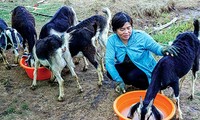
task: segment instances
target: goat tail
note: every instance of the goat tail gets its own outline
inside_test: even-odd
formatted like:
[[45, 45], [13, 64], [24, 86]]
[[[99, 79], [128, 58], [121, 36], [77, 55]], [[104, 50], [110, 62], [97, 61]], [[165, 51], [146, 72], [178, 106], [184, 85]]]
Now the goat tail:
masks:
[[109, 24], [111, 20], [112, 17], [110, 9], [106, 7], [105, 9], [104, 7], [102, 11], [107, 15], [107, 24]]
[[98, 36], [97, 36], [99, 41], [102, 47], [103, 45], [105, 47], [106, 46], [107, 40], [109, 29], [110, 24], [112, 17], [111, 12], [109, 8], [104, 8], [103, 11], [107, 16], [107, 22], [105, 28], [99, 31], [100, 32]]
[[199, 21], [196, 19], [195, 19], [193, 24], [194, 26], [194, 33], [198, 38], [199, 34]]

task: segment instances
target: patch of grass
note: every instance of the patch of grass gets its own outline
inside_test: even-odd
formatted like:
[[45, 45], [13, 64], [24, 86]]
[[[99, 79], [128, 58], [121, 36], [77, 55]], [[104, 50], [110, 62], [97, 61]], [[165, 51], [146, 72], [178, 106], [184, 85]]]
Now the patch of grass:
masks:
[[[18, 0], [18, 2], [14, 4], [9, 2], [2, 2], [1, 6], [0, 7], [0, 18], [1, 18], [9, 25], [7, 26], [11, 26], [11, 12], [14, 8], [18, 6], [22, 6], [26, 7], [27, 10], [34, 16], [36, 24], [36, 29], [39, 34], [39, 32], [40, 30], [43, 25], [51, 19], [51, 17], [48, 17], [48, 16], [53, 16], [60, 7], [63, 6], [63, 2], [54, 3], [52, 6], [52, 3], [47, 3], [39, 5], [37, 10], [35, 12], [34, 9], [32, 6], [36, 3], [38, 2], [36, 1], [26, 2], [20, 3]], [[37, 13], [45, 15], [49, 15], [47, 16], [45, 16], [39, 15], [35, 13]]]
[[187, 31], [193, 31], [193, 20], [189, 20], [191, 21], [182, 22], [182, 21], [172, 25], [171, 27], [164, 29], [160, 32], [152, 35], [152, 36], [157, 42], [161, 43], [166, 44], [170, 41], [171, 41], [175, 40], [176, 36], [180, 33]]
[[29, 108], [28, 104], [24, 103], [21, 105], [21, 109], [24, 110], [29, 110]]
[[10, 11], [1, 11], [0, 18], [5, 19], [3, 20], [7, 21], [7, 24], [10, 24], [11, 23], [10, 18]]
[[6, 109], [5, 114], [11, 114], [16, 112], [16, 109], [12, 106], [10, 106], [10, 107]]
[[2, 114], [2, 115], [6, 116], [12, 114], [21, 114], [25, 111], [29, 110], [29, 107], [27, 103], [25, 102], [20, 102], [20, 101], [16, 99], [12, 101], [12, 102], [6, 109]]
[[161, 17], [157, 18], [157, 19], [158, 22], [156, 23], [160, 24], [164, 24], [170, 22], [172, 19], [170, 14], [166, 12], [164, 12], [159, 16]]
[[55, 3], [53, 5], [50, 3], [43, 4], [39, 5], [37, 10], [35, 12], [33, 8], [32, 8], [35, 3], [38, 3], [36, 2], [24, 2], [24, 4], [20, 3], [15, 3], [15, 4], [8, 2], [2, 2], [0, 8], [0, 18], [4, 19], [7, 23], [8, 22], [11, 20], [11, 12], [14, 8], [18, 6], [22, 6], [26, 7], [27, 10], [31, 12], [34, 16], [37, 22], [40, 22], [49, 19], [48, 17], [37, 15], [36, 16], [33, 12], [39, 13], [41, 14], [53, 16], [58, 9], [62, 6], [63, 6], [63, 2]]

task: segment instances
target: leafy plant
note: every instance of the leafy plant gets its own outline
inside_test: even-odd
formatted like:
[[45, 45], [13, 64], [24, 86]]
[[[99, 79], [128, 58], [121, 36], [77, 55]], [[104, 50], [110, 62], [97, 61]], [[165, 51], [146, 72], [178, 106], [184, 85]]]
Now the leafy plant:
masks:
[[[24, 111], [29, 110], [29, 107], [27, 103], [23, 102], [19, 103], [20, 102], [16, 99], [15, 98], [12, 102], [3, 113], [3, 115], [6, 115], [4, 116], [15, 113], [16, 114], [22, 114]], [[22, 107], [17, 107], [20, 106]]]
[[5, 112], [7, 114], [11, 114], [16, 112], [16, 109], [12, 106], [8, 108], [7, 108]]
[[25, 103], [24, 102], [21, 106], [21, 109], [24, 110], [29, 110], [29, 106]]

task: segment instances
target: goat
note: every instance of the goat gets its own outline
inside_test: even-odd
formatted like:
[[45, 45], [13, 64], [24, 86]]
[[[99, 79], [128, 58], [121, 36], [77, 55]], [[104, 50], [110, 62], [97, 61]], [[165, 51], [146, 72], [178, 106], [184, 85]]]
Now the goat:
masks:
[[[192, 92], [190, 96], [189, 95], [188, 99], [193, 100], [194, 98], [194, 89], [195, 83], [197, 76], [197, 74], [192, 71], [193, 73], [193, 77], [192, 81], [193, 79], [192, 84]], [[197, 37], [198, 36], [199, 41], [200, 40], [199, 31], [199, 21], [197, 20], [195, 20], [194, 23], [195, 28], [194, 33]], [[181, 78], [180, 81], [180, 85], [179, 86], [181, 87], [179, 87], [181, 91], [182, 85], [183, 83], [186, 78], [186, 76], [185, 76]]]
[[55, 14], [50, 21], [45, 24], [42, 28], [40, 32], [39, 38], [42, 39], [48, 36], [49, 35], [54, 34], [58, 34], [56, 35], [62, 36], [62, 35], [69, 27], [74, 26], [77, 22], [76, 14], [72, 7], [66, 6], [62, 6]]
[[84, 91], [82, 89], [82, 88], [79, 83], [78, 77], [75, 72], [74, 70], [74, 66], [75, 67], [73, 62], [69, 51], [68, 44], [69, 34], [64, 34], [64, 37], [60, 38], [59, 36], [55, 35], [50, 35], [42, 39], [37, 40], [35, 45], [33, 48], [33, 55], [35, 60], [34, 71], [34, 75], [33, 82], [31, 88], [32, 89], [34, 90], [36, 87], [37, 70], [40, 65], [41, 64], [46, 67], [49, 67], [58, 82], [59, 86], [59, 94], [58, 101], [63, 101], [64, 94], [64, 90], [63, 85], [64, 87], [64, 81], [62, 77], [61, 76], [61, 72], [66, 65], [67, 65], [73, 77], [75, 77], [75, 79], [77, 82], [79, 89], [80, 92]]
[[11, 48], [12, 48], [15, 56], [14, 61], [15, 64], [19, 63], [18, 62], [19, 57], [18, 48], [19, 45], [22, 45], [22, 42], [23, 40], [21, 36], [17, 31], [18, 30], [12, 29], [14, 28], [8, 27], [8, 26], [4, 20], [0, 18], [0, 53], [3, 59], [4, 64], [7, 70], [11, 69], [11, 67], [6, 58], [6, 56], [5, 51]]
[[[30, 54], [32, 54], [32, 50], [34, 45], [37, 38], [37, 34], [35, 28], [35, 18], [33, 16], [25, 7], [21, 6], [19, 6], [15, 7], [12, 11], [12, 27], [16, 29], [21, 35], [23, 39], [23, 44], [24, 52]], [[28, 43], [28, 47], [27, 49], [26, 43]]]
[[67, 32], [71, 34], [71, 38], [69, 41], [69, 49], [72, 56], [72, 57], [76, 56], [79, 52], [82, 52], [84, 56], [88, 59], [97, 70], [98, 78], [98, 85], [100, 86], [102, 85], [103, 77], [102, 71], [103, 69], [104, 63], [103, 65], [99, 64], [104, 62], [101, 61], [103, 60], [103, 56], [99, 55], [97, 51], [97, 48], [95, 44], [95, 40], [97, 37], [103, 47], [104, 46], [105, 46], [108, 33], [110, 20], [111, 18], [111, 14], [109, 9], [106, 9], [107, 18], [101, 15], [94, 15], [82, 21], [78, 24], [75, 26], [70, 27], [67, 31]]
[[[98, 31], [95, 36], [95, 37], [92, 38], [93, 45], [95, 45], [97, 49], [97, 51], [96, 49], [99, 58], [97, 59], [99, 59], [102, 71], [103, 72], [105, 72], [106, 71], [104, 65], [104, 59], [103, 59], [105, 52], [107, 40], [107, 38], [109, 30], [109, 26], [111, 19], [111, 13], [109, 9], [107, 8], [105, 8], [101, 11], [106, 14], [107, 20], [107, 22], [105, 26], [105, 29], [102, 29], [102, 31], [99, 30], [99, 28], [94, 28]], [[84, 65], [83, 71], [86, 71], [88, 68], [89, 63], [88, 65], [86, 58], [82, 55], [84, 54], [80, 54], [76, 55], [77, 61], [80, 62], [78, 61], [82, 56], [85, 64]], [[69, 32], [74, 30], [75, 29], [82, 28], [88, 25], [90, 21], [84, 21], [86, 22], [82, 22], [82, 24], [77, 25], [79, 26], [69, 28], [68, 31]], [[90, 23], [91, 25], [95, 23]], [[101, 23], [96, 23], [99, 24]]]
[[[147, 119], [147, 113], [149, 113], [148, 115], [150, 116], [156, 112], [156, 110], [152, 111], [152, 105], [150, 101], [153, 101], [159, 91], [160, 90], [164, 89], [169, 86], [173, 89], [179, 118], [182, 119], [182, 113], [180, 108], [179, 91], [179, 78], [181, 78], [185, 75], [192, 69], [193, 76], [194, 80], [192, 81], [193, 83], [193, 87], [191, 88], [194, 88], [194, 84], [196, 79], [196, 73], [199, 69], [200, 48], [200, 42], [198, 39], [199, 24], [198, 20], [194, 20], [194, 32], [185, 32], [178, 35], [172, 45], [173, 45], [179, 48], [179, 52], [180, 52], [177, 57], [165, 56], [159, 60], [159, 61], [155, 67], [152, 74], [152, 80], [147, 90], [146, 95], [143, 102], [139, 105], [138, 104], [137, 110], [136, 110], [134, 106], [131, 107], [129, 113], [127, 117], [132, 118], [135, 111], [139, 111], [138, 113], [141, 120], [145, 120], [146, 117]], [[162, 118], [158, 117], [157, 116], [156, 120], [160, 120]], [[194, 95], [193, 91], [191, 95]], [[146, 107], [149, 106], [151, 107]]]
[[43, 26], [40, 32], [39, 38], [42, 39], [48, 36], [49, 35], [55, 34], [59, 36], [62, 36], [64, 33], [68, 28], [77, 24], [77, 19], [76, 14], [73, 8], [69, 6], [61, 6], [63, 7], [59, 8], [52, 18]]

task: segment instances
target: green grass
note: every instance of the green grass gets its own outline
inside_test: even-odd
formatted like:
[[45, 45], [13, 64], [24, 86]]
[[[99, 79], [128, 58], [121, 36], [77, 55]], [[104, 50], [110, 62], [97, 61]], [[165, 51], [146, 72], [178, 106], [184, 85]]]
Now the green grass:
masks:
[[5, 113], [7, 114], [11, 114], [16, 112], [16, 109], [14, 107], [11, 107], [7, 108]]
[[21, 110], [29, 110], [29, 108], [28, 104], [24, 103], [21, 105]]
[[51, 17], [49, 17], [38, 15], [34, 13], [32, 12], [34, 12], [50, 16], [53, 16], [58, 9], [64, 4], [60, 3], [54, 3], [53, 5], [49, 3], [45, 4], [38, 5], [40, 6], [38, 8], [35, 12], [33, 8], [27, 6], [32, 6], [37, 2], [31, 1], [33, 2], [27, 2], [19, 3], [21, 2], [16, 3], [2, 2], [0, 8], [0, 18], [1, 18], [6, 21], [6, 22], [10, 27], [11, 25], [11, 11], [16, 7], [19, 5], [24, 6], [28, 9], [27, 10], [31, 12], [35, 18], [36, 23], [36, 27], [40, 26], [47, 22], [50, 18]]
[[186, 22], [179, 21], [175, 24], [172, 25], [168, 28], [162, 30], [162, 31], [152, 35], [152, 36], [157, 42], [161, 43], [166, 44], [170, 41], [171, 41], [175, 40], [176, 36], [180, 33], [187, 31], [193, 31], [193, 20], [188, 20], [190, 21], [184, 21]]
[[24, 113], [27, 113], [25, 112], [30, 110], [28, 104], [24, 101], [25, 102], [20, 102], [16, 99], [14, 100], [13, 100], [11, 104], [6, 108], [2, 114], [4, 117], [8, 116], [12, 116], [12, 114], [16, 114], [20, 115]]

